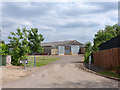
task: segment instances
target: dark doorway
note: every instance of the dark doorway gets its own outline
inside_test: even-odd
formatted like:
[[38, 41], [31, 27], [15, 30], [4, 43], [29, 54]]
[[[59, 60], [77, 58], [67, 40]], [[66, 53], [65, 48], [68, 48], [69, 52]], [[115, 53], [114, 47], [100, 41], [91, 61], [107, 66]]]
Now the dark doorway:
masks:
[[66, 55], [70, 55], [71, 53], [71, 46], [65, 46], [65, 53]]

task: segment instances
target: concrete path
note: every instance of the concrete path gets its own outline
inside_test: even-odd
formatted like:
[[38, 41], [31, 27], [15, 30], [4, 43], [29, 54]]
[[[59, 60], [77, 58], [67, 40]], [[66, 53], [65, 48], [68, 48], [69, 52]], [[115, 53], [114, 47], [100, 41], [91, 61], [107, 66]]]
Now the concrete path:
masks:
[[97, 76], [97, 75], [87, 72], [77, 68], [76, 66], [76, 62], [83, 60], [83, 55], [76, 55], [74, 56], [61, 56], [60, 55], [61, 59], [55, 61], [45, 66], [39, 68], [39, 71], [22, 79], [18, 81], [13, 82], [2, 86], [4, 87], [2, 88], [118, 88], [118, 82], [110, 79], [105, 78], [101, 76]]

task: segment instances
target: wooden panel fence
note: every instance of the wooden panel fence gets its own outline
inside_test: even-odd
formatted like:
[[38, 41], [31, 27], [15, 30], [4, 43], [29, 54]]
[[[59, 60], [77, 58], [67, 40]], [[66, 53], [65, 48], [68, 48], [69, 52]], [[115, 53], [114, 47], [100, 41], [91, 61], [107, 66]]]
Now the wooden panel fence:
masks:
[[113, 68], [117, 69], [119, 67], [120, 69], [120, 48], [111, 48], [113, 49], [103, 50], [98, 52], [94, 52], [93, 55], [93, 63], [97, 66], [101, 67], [105, 69], [115, 69]]

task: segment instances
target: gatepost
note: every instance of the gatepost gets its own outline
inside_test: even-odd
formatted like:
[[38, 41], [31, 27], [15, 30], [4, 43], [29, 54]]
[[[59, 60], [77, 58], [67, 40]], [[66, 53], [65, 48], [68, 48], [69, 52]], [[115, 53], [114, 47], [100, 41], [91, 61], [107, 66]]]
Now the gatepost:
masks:
[[91, 66], [91, 54], [89, 57], [89, 70]]
[[34, 65], [36, 68], [36, 56], [34, 56]]

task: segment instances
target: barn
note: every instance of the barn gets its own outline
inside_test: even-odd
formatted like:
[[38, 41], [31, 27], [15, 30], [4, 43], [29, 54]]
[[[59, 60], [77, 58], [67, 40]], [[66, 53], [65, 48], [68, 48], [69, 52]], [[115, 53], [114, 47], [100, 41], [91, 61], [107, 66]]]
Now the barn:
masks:
[[63, 41], [51, 42], [41, 43], [42, 48], [43, 47], [45, 54], [54, 55], [71, 55], [72, 53], [72, 55], [84, 53], [85, 49], [84, 51], [85, 47], [85, 45], [75, 40], [71, 40], [69, 41]]

